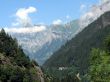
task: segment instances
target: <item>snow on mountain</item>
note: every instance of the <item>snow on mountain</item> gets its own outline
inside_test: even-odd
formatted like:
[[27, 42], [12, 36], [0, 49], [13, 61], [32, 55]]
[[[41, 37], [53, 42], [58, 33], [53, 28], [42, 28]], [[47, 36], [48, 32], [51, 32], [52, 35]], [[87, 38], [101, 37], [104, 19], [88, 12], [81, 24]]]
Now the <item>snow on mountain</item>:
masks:
[[64, 24], [45, 26], [47, 25], [35, 25], [37, 26], [22, 28], [24, 27], [20, 28], [21, 27], [17, 28], [8, 28], [10, 29], [5, 28], [6, 32], [7, 32], [13, 36], [14, 37], [18, 39], [18, 43], [23, 47], [24, 51], [31, 59], [35, 59], [40, 65], [44, 63], [55, 51], [59, 49], [62, 45], [73, 37], [76, 33], [76, 32], [79, 28], [78, 20], [74, 20], [69, 23], [62, 25]]

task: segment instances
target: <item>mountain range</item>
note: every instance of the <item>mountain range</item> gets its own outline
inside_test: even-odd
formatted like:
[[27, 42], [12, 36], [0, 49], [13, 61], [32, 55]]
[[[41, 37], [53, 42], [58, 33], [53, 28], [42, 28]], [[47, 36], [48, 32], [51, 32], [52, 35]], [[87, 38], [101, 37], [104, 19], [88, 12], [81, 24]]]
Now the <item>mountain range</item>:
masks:
[[[21, 33], [13, 32], [9, 32], [13, 37], [18, 39], [18, 43], [22, 46], [25, 53], [32, 59], [34, 59], [41, 65], [56, 51], [69, 40], [73, 37], [74, 37], [77, 32], [79, 28], [78, 20], [73, 20], [75, 21], [72, 21], [66, 24], [56, 25], [51, 25], [49, 26], [45, 25], [46, 28], [47, 29], [39, 32], [26, 33], [20, 32]], [[28, 27], [26, 28], [31, 28], [36, 27], [34, 26], [32, 27]], [[39, 27], [39, 26], [43, 26], [41, 25], [35, 25]]]
[[[14, 32], [10, 31], [9, 34], [13, 35], [11, 36], [18, 39], [18, 43], [23, 47], [25, 53], [32, 59], [34, 59], [41, 65], [56, 51], [69, 40], [71, 40], [75, 35], [81, 31], [91, 23], [101, 16], [101, 15], [110, 10], [109, 8], [110, 6], [110, 2], [109, 0], [104, 3], [99, 5], [93, 5], [88, 12], [83, 15], [82, 15], [80, 19], [74, 20], [65, 24], [55, 25], [44, 25], [40, 24], [32, 26], [22, 27], [25, 28], [29, 29], [28, 28], [30, 29], [28, 31], [32, 29], [32, 32], [23, 32], [24, 30], [24, 28], [22, 32], [20, 31], [18, 32]], [[40, 31], [36, 32], [34, 31], [34, 27], [43, 27], [41, 26], [45, 27], [45, 30]], [[15, 29], [13, 30], [15, 31]]]

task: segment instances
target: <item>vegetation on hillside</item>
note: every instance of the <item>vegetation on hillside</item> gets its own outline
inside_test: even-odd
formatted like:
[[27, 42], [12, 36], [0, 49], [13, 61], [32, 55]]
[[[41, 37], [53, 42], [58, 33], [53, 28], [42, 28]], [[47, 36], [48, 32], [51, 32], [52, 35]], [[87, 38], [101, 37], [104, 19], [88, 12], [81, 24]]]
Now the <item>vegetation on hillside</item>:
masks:
[[25, 55], [22, 49], [18, 44], [16, 39], [14, 39], [9, 35], [5, 33], [4, 29], [3, 28], [0, 32], [0, 82], [40, 82], [40, 77], [39, 77], [37, 72], [39, 71], [36, 69], [37, 65], [36, 67], [37, 63], [35, 61], [31, 61], [28, 56]]
[[[109, 67], [110, 59], [109, 61], [110, 49], [110, 38], [106, 38], [106, 41], [105, 38], [106, 36], [110, 34], [110, 12], [108, 12], [104, 14], [99, 18], [95, 21], [89, 25], [72, 39], [73, 40], [68, 41], [65, 45], [61, 47], [61, 49], [56, 52], [47, 60], [43, 66], [46, 70], [53, 68], [66, 67], [75, 67], [77, 71], [75, 74], [75, 71], [73, 75], [76, 75], [78, 72], [80, 76], [82, 80], [82, 81], [86, 82], [87, 78], [89, 78], [89, 81], [94, 82], [109, 82], [110, 68]], [[55, 76], [57, 75], [61, 72], [56, 73], [55, 71], [53, 75]], [[64, 76], [65, 76], [65, 74], [61, 75]], [[52, 74], [53, 72], [50, 72]], [[105, 40], [105, 42], [103, 41]], [[68, 73], [69, 75], [69, 72]]]
[[104, 43], [104, 47], [99, 49], [100, 48], [93, 48], [90, 53], [89, 60], [88, 59], [89, 64], [88, 71], [85, 75], [81, 76], [80, 75], [78, 76], [79, 73], [78, 72], [77, 67], [75, 70], [74, 68], [76, 67], [68, 67], [68, 69], [60, 70], [57, 68], [49, 68], [51, 69], [47, 68], [49, 69], [45, 71], [48, 71], [44, 73], [46, 73], [46, 82], [110, 82], [110, 37], [109, 35], [106, 39], [105, 37]]
[[[71, 40], [69, 41], [56, 52], [47, 60], [43, 66], [44, 68], [57, 67], [67, 67], [74, 66], [80, 70], [80, 73], [83, 75], [88, 72], [87, 71], [89, 64], [88, 60], [89, 60], [90, 53], [92, 48], [103, 48], [104, 46], [104, 40], [106, 36], [110, 33], [110, 25], [107, 23], [107, 25], [105, 25], [104, 26], [103, 21], [105, 22], [110, 22], [110, 21], [106, 20], [110, 18], [110, 16], [107, 15], [110, 14], [110, 12], [107, 12], [98, 19], [89, 25], [89, 26], [84, 29], [79, 33]], [[102, 18], [103, 16], [103, 20]]]
[[90, 82], [110, 82], [110, 36], [106, 38], [105, 43], [105, 49], [101, 50], [102, 49], [94, 49], [91, 51], [90, 60], [90, 65], [89, 69], [88, 76]]

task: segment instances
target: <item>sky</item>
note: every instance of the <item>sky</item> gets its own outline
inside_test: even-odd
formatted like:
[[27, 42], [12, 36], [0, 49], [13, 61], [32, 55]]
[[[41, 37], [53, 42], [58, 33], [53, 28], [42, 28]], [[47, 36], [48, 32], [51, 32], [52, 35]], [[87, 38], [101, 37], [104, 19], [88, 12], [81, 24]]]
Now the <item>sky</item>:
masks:
[[0, 3], [0, 27], [15, 27], [21, 25], [27, 26], [26, 25], [43, 24], [47, 25], [54, 24], [58, 24], [68, 22], [72, 20], [74, 20], [80, 18], [81, 14], [83, 14], [91, 5], [96, 4], [100, 1], [98, 0], [2, 0]]

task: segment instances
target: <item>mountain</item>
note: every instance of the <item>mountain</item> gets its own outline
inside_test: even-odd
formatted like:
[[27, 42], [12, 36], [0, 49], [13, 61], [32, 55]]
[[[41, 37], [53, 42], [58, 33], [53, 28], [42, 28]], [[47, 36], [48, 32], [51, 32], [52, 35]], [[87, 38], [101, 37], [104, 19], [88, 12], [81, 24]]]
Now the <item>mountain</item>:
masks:
[[81, 28], [85, 28], [86, 27], [91, 23], [101, 16], [103, 14], [108, 11], [110, 11], [109, 6], [110, 8], [110, 0], [107, 0], [103, 1], [103, 0], [99, 3], [101, 4], [98, 4], [92, 5], [88, 11], [89, 12], [83, 13], [85, 14], [81, 16], [79, 22]]
[[104, 47], [103, 44], [103, 42], [106, 36], [110, 34], [110, 12], [107, 12], [102, 15], [96, 20], [90, 24], [74, 37], [73, 39], [69, 41], [57, 51], [44, 63], [43, 67], [46, 68], [50, 68], [69, 67], [74, 66], [78, 69], [76, 70], [79, 70], [81, 74], [85, 74], [87, 71], [89, 64], [89, 62], [88, 62], [91, 49], [94, 48], [100, 48]]
[[[25, 53], [32, 59], [35, 59], [41, 66], [53, 53], [54, 52], [56, 51], [69, 40], [73, 37], [74, 37], [77, 32], [79, 28], [79, 21], [77, 20], [73, 20], [75, 21], [72, 21], [66, 24], [56, 25], [49, 25], [51, 26], [43, 25], [47, 28], [45, 30], [38, 32], [33, 32], [29, 33], [25, 32], [27, 33], [21, 32], [7, 32], [13, 36], [11, 37], [17, 38], [18, 40], [18, 42], [22, 47]], [[32, 27], [28, 27], [26, 28], [31, 28], [36, 27], [34, 26]], [[35, 25], [38, 26], [44, 26], [42, 25]]]
[[0, 82], [44, 82], [44, 79], [42, 71], [38, 65], [34, 60], [30, 60], [28, 56], [25, 55], [22, 49], [18, 44], [16, 39], [13, 39], [10, 35], [6, 34], [4, 30], [2, 29], [0, 32]]

